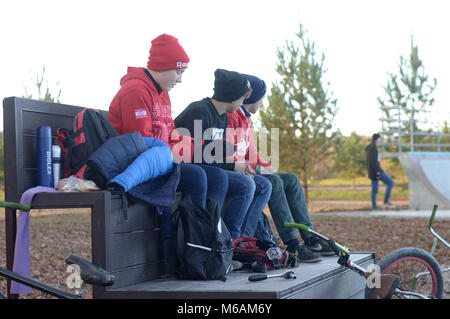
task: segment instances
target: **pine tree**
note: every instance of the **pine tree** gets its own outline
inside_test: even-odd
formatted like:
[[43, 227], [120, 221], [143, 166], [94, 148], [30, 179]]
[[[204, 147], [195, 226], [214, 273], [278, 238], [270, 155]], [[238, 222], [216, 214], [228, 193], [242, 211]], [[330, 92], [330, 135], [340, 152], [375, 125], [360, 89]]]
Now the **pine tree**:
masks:
[[315, 49], [315, 44], [306, 37], [304, 27], [300, 24], [300, 31], [296, 35], [295, 41], [286, 41], [285, 47], [277, 49], [277, 72], [280, 77], [279, 83], [273, 83], [268, 99], [269, 104], [262, 107], [260, 114], [262, 128], [268, 129], [279, 128], [280, 168], [300, 175], [305, 192], [306, 199], [308, 199], [308, 180], [313, 173], [314, 164], [329, 155], [332, 148], [331, 142], [336, 133], [332, 131], [333, 120], [337, 112], [336, 101], [328, 89], [329, 83], [324, 81], [325, 70], [323, 65], [325, 57], [322, 53], [319, 57]]
[[[424, 110], [432, 106], [435, 100], [432, 96], [437, 84], [436, 78], [430, 80], [425, 71], [423, 63], [419, 56], [418, 46], [414, 44], [413, 36], [411, 36], [411, 51], [408, 59], [400, 55], [400, 61], [398, 73], [388, 73], [389, 80], [385, 88], [384, 86], [385, 97], [379, 97], [378, 100], [381, 106], [389, 106], [400, 107], [404, 109], [404, 114], [408, 116], [409, 123], [405, 123], [405, 126], [401, 127], [404, 130], [412, 132], [419, 130], [415, 121], [416, 110]], [[388, 129], [392, 131], [400, 129], [395, 123], [400, 124], [395, 114], [398, 114], [389, 109], [383, 109], [384, 116], [389, 124]], [[411, 135], [411, 144], [414, 144], [414, 136]]]
[[354, 132], [353, 131], [349, 137], [343, 136], [339, 137], [336, 148], [336, 151], [334, 155], [334, 169], [339, 172], [342, 177], [349, 178], [352, 180], [352, 189], [355, 189], [355, 178], [365, 176], [367, 172], [366, 165], [366, 159], [365, 148], [369, 141], [369, 139], [362, 137]]
[[[51, 92], [49, 87], [48, 86], [48, 81], [45, 80], [45, 86], [44, 88], [45, 67], [43, 67], [42, 74], [36, 74], [36, 78], [33, 81], [34, 88], [37, 92], [37, 96], [36, 98], [41, 101], [60, 103], [61, 89], [59, 89], [59, 91], [57, 95]], [[34, 97], [32, 93], [28, 93], [27, 88], [25, 85], [24, 89], [26, 94], [22, 97], [33, 99]], [[58, 87], [60, 82], [56, 82], [56, 87]]]

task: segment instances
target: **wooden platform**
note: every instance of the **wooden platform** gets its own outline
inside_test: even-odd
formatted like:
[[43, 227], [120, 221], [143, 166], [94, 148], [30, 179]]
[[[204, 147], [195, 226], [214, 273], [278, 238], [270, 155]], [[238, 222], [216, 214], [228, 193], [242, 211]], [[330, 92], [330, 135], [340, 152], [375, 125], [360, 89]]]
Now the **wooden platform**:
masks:
[[[287, 268], [294, 271], [297, 279], [272, 278], [258, 282], [248, 282], [248, 276], [252, 273], [236, 271], [229, 275], [226, 282], [216, 281], [160, 280], [149, 281], [116, 289], [112, 287], [106, 290], [102, 298], [171, 298], [194, 299], [198, 298], [207, 299], [292, 299], [315, 298], [340, 299], [355, 298], [364, 298], [365, 280], [356, 273], [337, 264], [337, 257], [323, 257], [322, 262], [311, 264], [302, 264], [297, 268]], [[353, 253], [350, 259], [365, 268], [375, 262], [375, 253]], [[285, 270], [268, 271], [268, 274], [275, 274], [284, 272]]]

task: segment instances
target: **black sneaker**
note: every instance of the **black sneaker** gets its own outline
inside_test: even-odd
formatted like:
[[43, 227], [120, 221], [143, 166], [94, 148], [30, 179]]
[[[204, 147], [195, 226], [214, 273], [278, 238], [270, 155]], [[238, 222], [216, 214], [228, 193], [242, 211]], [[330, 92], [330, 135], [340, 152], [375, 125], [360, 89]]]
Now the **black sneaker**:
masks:
[[372, 211], [381, 211], [382, 209], [381, 208], [377, 206], [378, 207], [374, 207], [373, 206]]
[[327, 243], [323, 241], [319, 241], [316, 245], [312, 246], [307, 246], [308, 249], [314, 253], [319, 255], [322, 256], [330, 256], [335, 255], [335, 253]]
[[304, 244], [299, 244], [301, 245], [298, 245], [295, 251], [289, 251], [289, 255], [296, 256], [299, 262], [302, 263], [313, 263], [318, 262], [322, 260], [319, 255], [316, 254], [307, 248]]

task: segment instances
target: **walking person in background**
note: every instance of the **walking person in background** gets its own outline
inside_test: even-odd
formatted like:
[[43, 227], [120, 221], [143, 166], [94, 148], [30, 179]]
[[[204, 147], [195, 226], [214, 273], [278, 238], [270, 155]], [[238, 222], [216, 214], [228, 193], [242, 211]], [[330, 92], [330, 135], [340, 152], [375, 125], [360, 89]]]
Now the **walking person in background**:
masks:
[[380, 179], [386, 186], [386, 191], [383, 206], [390, 208], [396, 208], [390, 201], [391, 192], [394, 186], [394, 182], [392, 178], [385, 172], [381, 169], [380, 162], [380, 158], [378, 152], [377, 146], [381, 143], [381, 138], [380, 134], [376, 133], [372, 137], [372, 141], [366, 148], [366, 163], [368, 172], [368, 176], [372, 182], [372, 189], [371, 193], [372, 209], [375, 210], [380, 210], [379, 206], [377, 206], [376, 200], [377, 192], [378, 194], [379, 183]]

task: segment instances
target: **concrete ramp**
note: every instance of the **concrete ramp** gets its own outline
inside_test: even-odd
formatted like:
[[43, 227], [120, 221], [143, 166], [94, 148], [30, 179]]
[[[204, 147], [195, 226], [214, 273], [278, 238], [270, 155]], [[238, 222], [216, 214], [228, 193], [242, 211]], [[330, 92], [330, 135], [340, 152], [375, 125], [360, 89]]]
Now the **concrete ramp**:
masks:
[[399, 159], [409, 179], [409, 208], [419, 210], [431, 210], [434, 204], [438, 204], [440, 209], [450, 209], [450, 152], [409, 152], [399, 154]]

